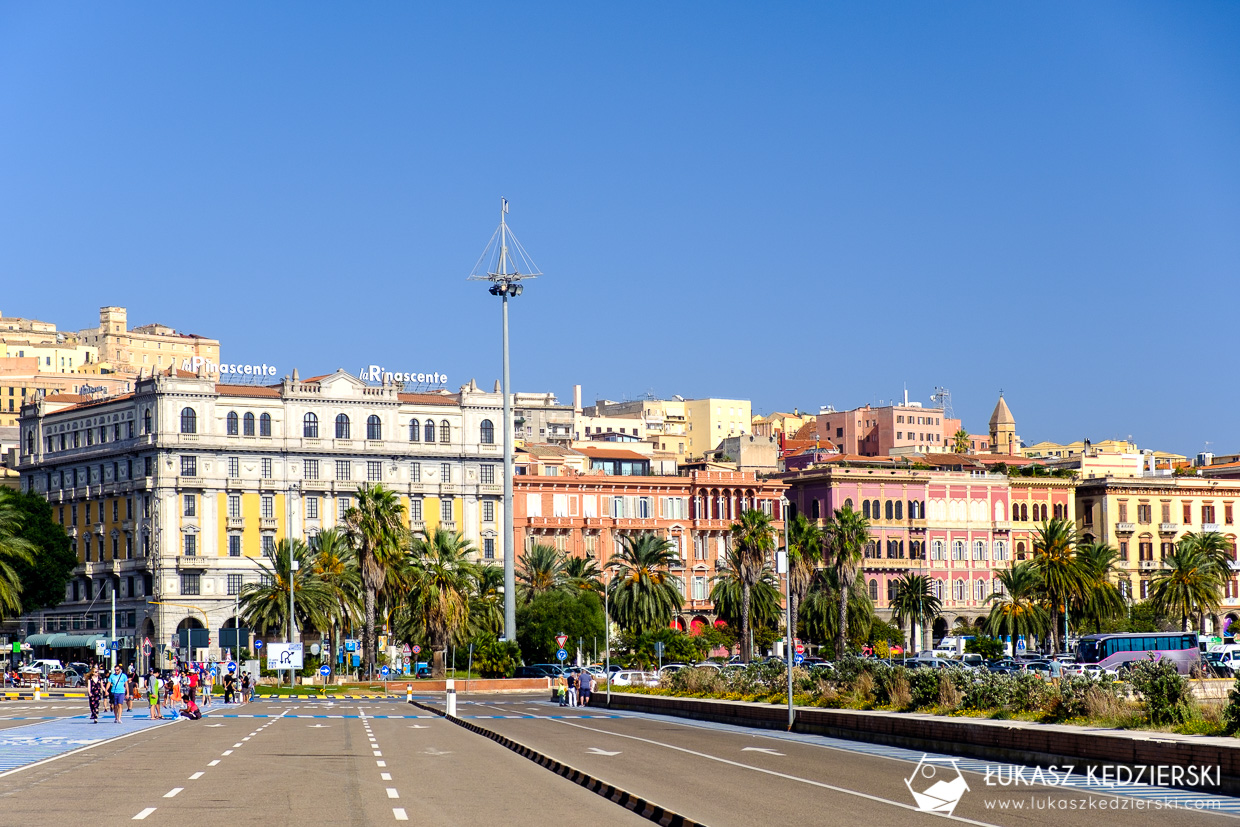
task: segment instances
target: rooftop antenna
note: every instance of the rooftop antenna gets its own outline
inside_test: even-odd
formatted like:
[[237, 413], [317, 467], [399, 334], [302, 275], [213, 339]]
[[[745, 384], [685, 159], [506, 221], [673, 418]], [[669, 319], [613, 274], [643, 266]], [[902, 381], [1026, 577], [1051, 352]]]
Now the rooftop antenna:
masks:
[[951, 401], [951, 393], [947, 388], [940, 386], [935, 386], [935, 392], [931, 395], [931, 399], [944, 413], [944, 418], [954, 418]]

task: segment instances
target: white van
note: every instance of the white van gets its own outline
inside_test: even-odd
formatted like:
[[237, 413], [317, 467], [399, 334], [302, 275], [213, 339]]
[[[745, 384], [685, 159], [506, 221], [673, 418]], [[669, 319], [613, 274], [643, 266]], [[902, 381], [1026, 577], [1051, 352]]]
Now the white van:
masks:
[[51, 672], [56, 671], [63, 671], [64, 667], [59, 659], [36, 659], [29, 666], [39, 669], [45, 677]]

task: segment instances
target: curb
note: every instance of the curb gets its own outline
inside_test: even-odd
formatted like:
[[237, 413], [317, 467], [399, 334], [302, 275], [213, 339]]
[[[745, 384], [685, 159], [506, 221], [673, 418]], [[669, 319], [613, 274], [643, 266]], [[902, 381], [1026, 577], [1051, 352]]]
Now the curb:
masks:
[[646, 819], [667, 827], [707, 827], [702, 824], [592, 776], [500, 734], [454, 716], [448, 716], [444, 711], [416, 701], [410, 701], [411, 705], [440, 716], [461, 727], [483, 736], [598, 795]]

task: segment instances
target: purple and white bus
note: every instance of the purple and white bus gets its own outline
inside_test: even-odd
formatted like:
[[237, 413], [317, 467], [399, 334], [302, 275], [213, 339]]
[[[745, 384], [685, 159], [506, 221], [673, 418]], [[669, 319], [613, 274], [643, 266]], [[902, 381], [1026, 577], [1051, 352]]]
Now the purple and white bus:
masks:
[[1200, 653], [1197, 633], [1151, 633], [1095, 634], [1082, 637], [1079, 642], [1077, 662], [1084, 666], [1094, 665], [1109, 669], [1121, 669], [1136, 661], [1152, 658], [1174, 662], [1180, 674], [1188, 674], [1194, 665], [1200, 662]]

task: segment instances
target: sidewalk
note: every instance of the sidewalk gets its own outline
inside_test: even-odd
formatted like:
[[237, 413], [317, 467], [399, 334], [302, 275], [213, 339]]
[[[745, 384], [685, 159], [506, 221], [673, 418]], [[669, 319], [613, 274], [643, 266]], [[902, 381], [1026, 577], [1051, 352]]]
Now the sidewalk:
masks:
[[85, 714], [17, 727], [0, 731], [0, 776], [12, 770], [144, 730], [172, 724], [175, 720], [151, 720], [148, 712], [124, 714], [120, 724], [115, 723], [112, 713], [100, 713], [100, 723], [91, 724], [89, 714]]

